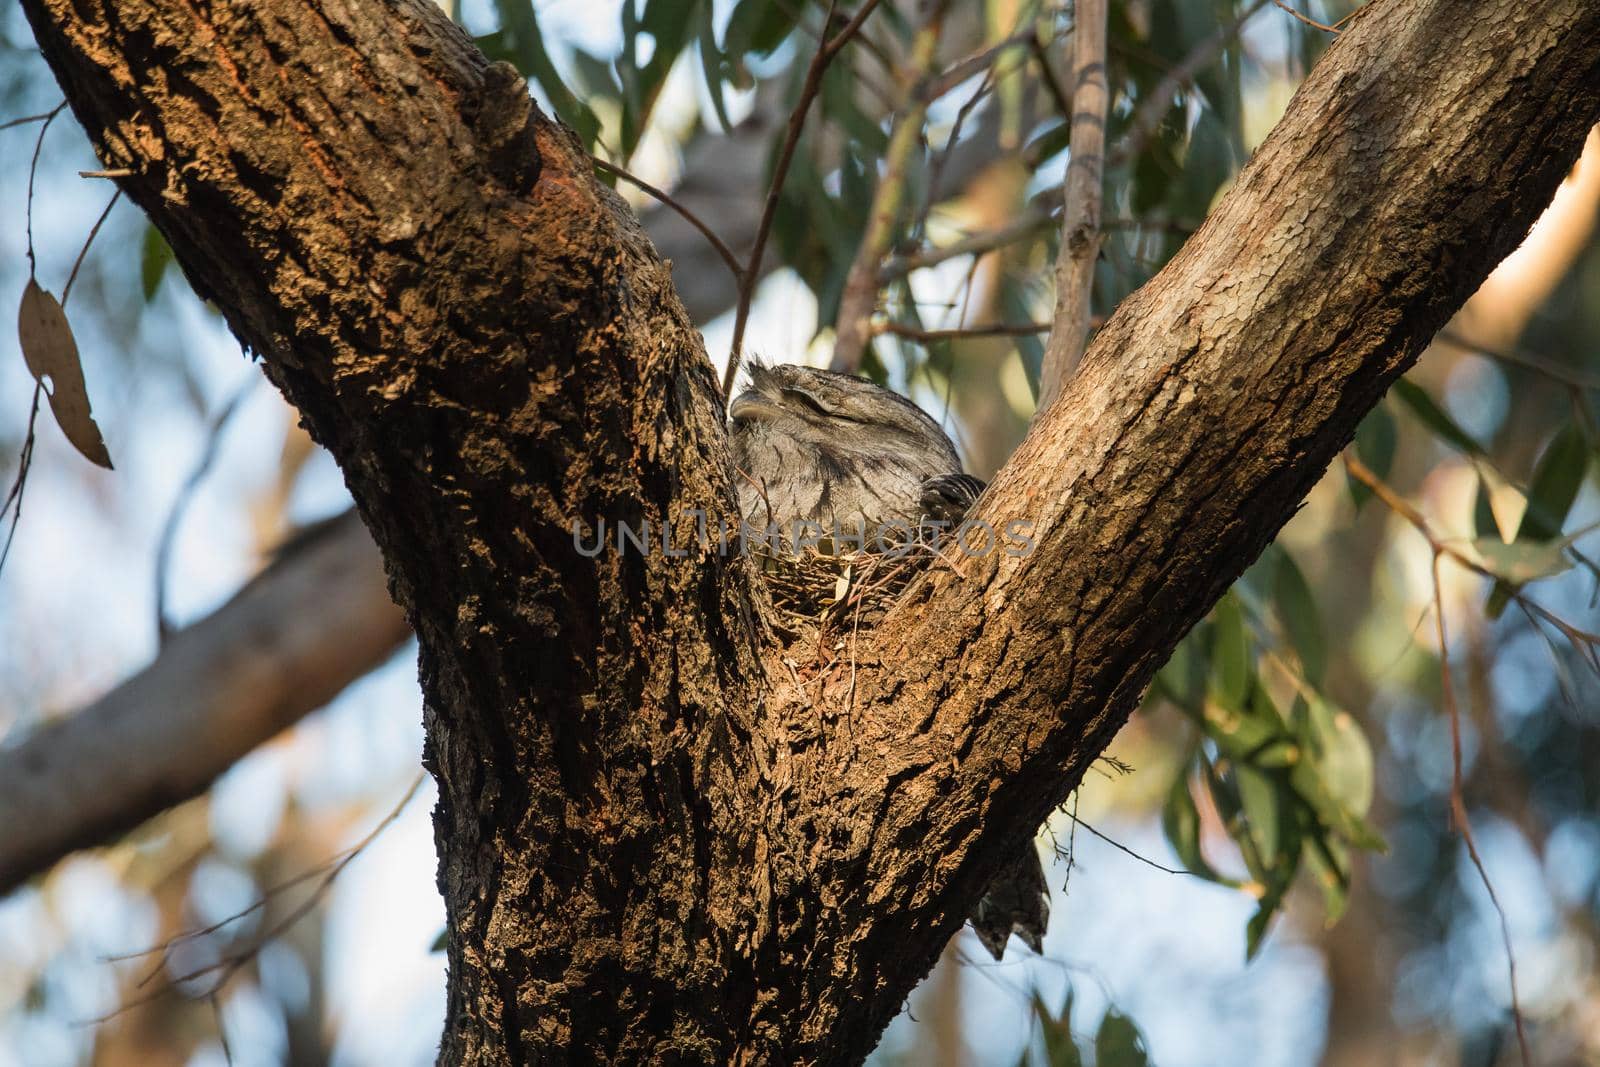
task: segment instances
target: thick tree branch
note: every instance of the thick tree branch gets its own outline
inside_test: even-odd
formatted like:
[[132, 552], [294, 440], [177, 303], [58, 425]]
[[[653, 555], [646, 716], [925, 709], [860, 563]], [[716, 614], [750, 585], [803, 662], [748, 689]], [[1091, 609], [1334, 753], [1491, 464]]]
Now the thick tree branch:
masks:
[[391, 656], [409, 634], [402, 614], [388, 597], [376, 548], [352, 512], [293, 548], [212, 615], [171, 636], [152, 665], [75, 715], [44, 726], [13, 748], [0, 749], [0, 822], [9, 829], [0, 839], [0, 894], [75, 849], [104, 841], [204, 789], [239, 758], [334, 697], [344, 687]]
[[[994, 863], [1066, 795], [1178, 639], [1274, 534], [1366, 411], [1536, 216], [1600, 112], [1600, 10], [1586, 1], [1374, 0], [1340, 37], [1213, 216], [1160, 276], [1124, 303], [980, 506], [987, 520], [1032, 522], [1035, 551], [968, 560], [925, 577], [851, 656], [796, 687], [763, 620], [762, 589], [739, 559], [696, 545], [691, 507], [731, 515], [720, 407], [704, 354], [651, 248], [568, 136], [539, 115], [506, 67], [486, 65], [451, 25], [420, 0], [236, 0], [219, 13], [178, 0], [23, 0], [41, 45], [108, 168], [134, 171], [123, 183], [340, 462], [419, 635], [444, 893], [452, 927], [444, 1062], [502, 1064], [549, 1058], [851, 1063], [861, 1058], [977, 895]], [[609, 549], [591, 557], [573, 542], [571, 522], [665, 529], [688, 556]]]

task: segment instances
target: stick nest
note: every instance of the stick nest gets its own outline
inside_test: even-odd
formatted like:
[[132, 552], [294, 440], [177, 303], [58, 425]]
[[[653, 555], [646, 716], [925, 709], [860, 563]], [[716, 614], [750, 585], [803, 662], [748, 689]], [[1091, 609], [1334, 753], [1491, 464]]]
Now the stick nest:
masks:
[[879, 621], [917, 573], [925, 569], [934, 556], [925, 550], [915, 550], [898, 555], [860, 551], [833, 555], [807, 547], [796, 553], [778, 553], [762, 550], [751, 553], [766, 580], [779, 625], [795, 637], [815, 632], [820, 638], [869, 626]]

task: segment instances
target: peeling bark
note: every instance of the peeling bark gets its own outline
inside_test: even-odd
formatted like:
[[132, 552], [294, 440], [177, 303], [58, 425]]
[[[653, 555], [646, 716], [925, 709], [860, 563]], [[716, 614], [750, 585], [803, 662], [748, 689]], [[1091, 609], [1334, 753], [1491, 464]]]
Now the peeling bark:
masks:
[[540, 115], [509, 68], [490, 65], [424, 0], [23, 0], [43, 49], [102, 159], [166, 235], [180, 263], [338, 459], [420, 641], [430, 766], [439, 780], [440, 883], [450, 916], [450, 992], [441, 1063], [641, 1060], [859, 1062], [977, 897], [991, 868], [1077, 783], [1178, 639], [1276, 533], [1373, 403], [1532, 222], [1600, 116], [1600, 8], [1587, 1], [1374, 0], [1344, 31], [1227, 197], [1177, 258], [1105, 324], [1075, 377], [989, 488], [980, 515], [1033, 521], [1037, 550], [1025, 557], [995, 555], [922, 578], [853, 656], [799, 693], [765, 618], [763, 589], [738, 557], [577, 551], [570, 523], [623, 520], [695, 545], [694, 509], [732, 515], [720, 405], [701, 345], [648, 241], [565, 132]]

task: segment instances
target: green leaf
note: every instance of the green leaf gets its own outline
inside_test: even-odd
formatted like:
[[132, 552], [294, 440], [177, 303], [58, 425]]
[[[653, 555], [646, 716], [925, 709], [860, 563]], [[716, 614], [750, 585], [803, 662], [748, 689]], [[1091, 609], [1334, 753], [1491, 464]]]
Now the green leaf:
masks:
[[1035, 169], [1067, 149], [1070, 143], [1071, 123], [1064, 121], [1059, 121], [1052, 125], [1048, 126], [1027, 143], [1022, 152], [1022, 158], [1026, 165]]
[[[1568, 515], [1586, 476], [1590, 460], [1590, 450], [1578, 426], [1569, 422], [1557, 432], [1538, 461], [1528, 492], [1527, 504], [1516, 534], [1516, 542], [1549, 542], [1560, 537]], [[1511, 588], [1498, 583], [1489, 595], [1486, 610], [1491, 618], [1499, 617], [1510, 598]]]
[[1391, 393], [1438, 437], [1466, 455], [1479, 458], [1487, 457], [1485, 451], [1481, 445], [1456, 423], [1454, 419], [1437, 404], [1427, 392], [1407, 379], [1401, 378], [1394, 383]]
[[1517, 587], [1538, 579], [1557, 575], [1571, 568], [1573, 564], [1564, 551], [1567, 546], [1564, 541], [1544, 542], [1518, 541], [1507, 544], [1495, 537], [1473, 539], [1471, 543], [1472, 553], [1485, 569], [1510, 586]]
[[448, 945], [448, 940], [449, 932], [448, 927], [443, 927], [436, 936], [431, 943], [429, 952], [441, 952], [445, 951]]
[[725, 74], [731, 70], [731, 65], [717, 46], [710, 3], [699, 6], [700, 20], [698, 47], [706, 90], [711, 100], [714, 114], [724, 133], [732, 131], [732, 123], [726, 111], [724, 88]]
[[[621, 7], [623, 48], [617, 62], [623, 89], [621, 148], [624, 157], [631, 156], [642, 137], [661, 90], [672, 67], [688, 43], [694, 26], [698, 24], [698, 9], [705, 0], [646, 0], [642, 15], [637, 14], [635, 0], [625, 0]], [[637, 64], [638, 44], [644, 34], [654, 43], [650, 56], [642, 65]]]
[[888, 147], [889, 135], [880, 123], [868, 117], [856, 104], [859, 82], [847, 63], [835, 61], [823, 75], [820, 96], [822, 112], [850, 137], [857, 150], [871, 163], [876, 174], [876, 160], [881, 159]]
[[1325, 672], [1327, 656], [1321, 620], [1312, 591], [1303, 574], [1288, 552], [1280, 552], [1274, 575], [1273, 596], [1277, 611], [1299, 656], [1306, 679], [1313, 686], [1319, 686]]
[[768, 56], [778, 48], [794, 29], [796, 16], [804, 9], [804, 4], [792, 3], [787, 0], [740, 0], [731, 14], [724, 35], [723, 51], [733, 60], [740, 61], [747, 55]]
[[1177, 777], [1168, 793], [1162, 812], [1162, 825], [1165, 836], [1186, 870], [1210, 881], [1231, 884], [1214, 870], [1204, 858], [1201, 845], [1201, 821], [1190, 787], [1187, 765]]
[[1207, 215], [1219, 189], [1233, 177], [1237, 163], [1232, 148], [1230, 134], [1215, 112], [1204, 108], [1192, 128], [1179, 179], [1174, 191], [1173, 210], [1179, 218], [1202, 218]]
[[1252, 675], [1249, 644], [1241, 608], [1236, 597], [1229, 593], [1219, 601], [1212, 613], [1214, 640], [1212, 654], [1211, 692], [1214, 698], [1226, 708], [1237, 711], [1244, 709]]
[[1149, 1063], [1148, 1054], [1141, 1034], [1131, 1019], [1112, 1008], [1107, 1010], [1095, 1037], [1095, 1067], [1144, 1067]]
[[1279, 788], [1273, 777], [1247, 764], [1240, 763], [1234, 766], [1234, 776], [1243, 809], [1245, 824], [1262, 862], [1264, 871], [1275, 866], [1282, 841], [1281, 829]]
[[1387, 846], [1382, 837], [1364, 818], [1371, 801], [1373, 786], [1373, 763], [1370, 747], [1351, 716], [1332, 707], [1320, 699], [1311, 701], [1305, 721], [1307, 757], [1291, 770], [1289, 785], [1315, 814], [1322, 824], [1353, 845], [1375, 851], [1385, 851]]
[[[1398, 437], [1395, 420], [1386, 405], [1378, 405], [1358, 425], [1354, 443], [1356, 454], [1380, 479], [1386, 480], [1392, 468]], [[1367, 486], [1347, 477], [1349, 491], [1358, 509], [1373, 494]]]
[[1174, 649], [1168, 661], [1157, 671], [1154, 688], [1173, 704], [1193, 714], [1198, 714], [1205, 694], [1208, 661], [1203, 651], [1208, 643], [1210, 632], [1208, 623], [1202, 622], [1193, 629]]
[[544, 92], [559, 118], [577, 132], [585, 145], [592, 148], [598, 136], [600, 124], [593, 111], [567, 88], [546, 51], [532, 0], [492, 0], [500, 20], [500, 30], [476, 39], [478, 45], [490, 59], [510, 62], [526, 77], [532, 79]]
[[147, 224], [142, 242], [140, 272], [143, 296], [146, 304], [153, 300], [168, 268], [174, 261], [173, 253], [160, 232], [154, 225]]
[[1070, 1031], [1072, 993], [1069, 986], [1066, 1002], [1059, 1014], [1052, 1014], [1036, 991], [1032, 995], [1034, 1011], [1040, 1025], [1044, 1041], [1047, 1067], [1082, 1067], [1083, 1057]]
[[1323, 894], [1327, 925], [1332, 927], [1342, 916], [1348, 903], [1349, 879], [1349, 867], [1344, 848], [1338, 841], [1332, 840], [1318, 830], [1307, 834], [1308, 847], [1304, 853], [1304, 858], [1315, 882]]
[[1309, 701], [1307, 722], [1314, 735], [1310, 745], [1318, 770], [1332, 797], [1347, 811], [1357, 816], [1366, 816], [1373, 798], [1375, 775], [1374, 760], [1369, 741], [1352, 715], [1331, 705], [1320, 697]]

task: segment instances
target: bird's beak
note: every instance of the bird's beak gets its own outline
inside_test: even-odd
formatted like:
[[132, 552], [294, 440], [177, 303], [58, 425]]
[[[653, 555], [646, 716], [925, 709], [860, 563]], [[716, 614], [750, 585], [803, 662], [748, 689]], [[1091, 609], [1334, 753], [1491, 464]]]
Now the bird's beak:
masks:
[[770, 400], [758, 390], [753, 388], [746, 390], [735, 397], [729, 408], [729, 418], [736, 420], [759, 418], [771, 413], [773, 409]]

